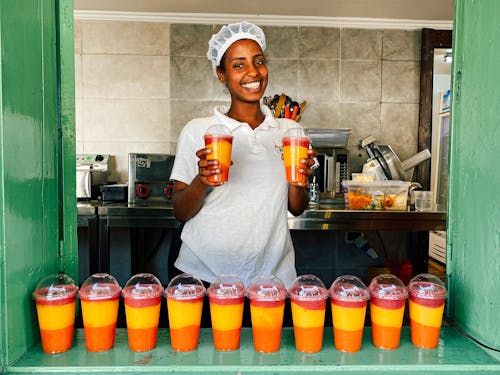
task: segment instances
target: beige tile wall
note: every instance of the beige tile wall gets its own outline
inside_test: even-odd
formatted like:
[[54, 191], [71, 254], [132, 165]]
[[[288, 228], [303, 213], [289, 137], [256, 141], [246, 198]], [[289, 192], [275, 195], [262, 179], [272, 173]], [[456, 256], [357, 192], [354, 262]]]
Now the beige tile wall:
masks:
[[128, 152], [136, 152], [171, 153], [170, 134], [170, 46], [169, 25], [161, 23], [125, 22], [99, 22], [75, 22], [75, 38], [76, 140], [78, 153], [107, 153], [112, 155], [110, 180], [122, 182], [127, 181], [128, 169]]
[[[126, 181], [128, 152], [143, 152], [174, 153], [180, 130], [191, 118], [210, 115], [214, 105], [230, 102], [228, 93], [212, 74], [211, 67], [206, 57], [207, 42], [220, 25], [207, 25], [96, 21], [75, 23], [75, 47], [77, 139], [77, 151], [87, 153], [100, 152], [114, 154], [112, 179]], [[325, 128], [352, 128], [350, 143], [351, 171], [359, 171], [367, 155], [357, 147], [359, 140], [373, 134], [381, 144], [390, 144], [402, 160], [417, 152], [417, 139], [419, 87], [420, 31], [347, 29], [316, 27], [279, 27], [265, 26], [270, 83], [265, 95], [284, 93], [299, 101], [308, 100], [308, 106], [301, 120], [302, 126]]]

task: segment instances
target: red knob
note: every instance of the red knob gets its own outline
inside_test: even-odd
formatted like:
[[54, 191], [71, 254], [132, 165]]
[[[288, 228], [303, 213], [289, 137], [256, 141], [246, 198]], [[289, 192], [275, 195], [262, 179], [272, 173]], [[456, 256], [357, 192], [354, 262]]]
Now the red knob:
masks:
[[146, 198], [148, 197], [150, 192], [150, 188], [147, 185], [143, 184], [138, 184], [136, 188], [136, 194], [141, 198]]
[[168, 184], [165, 186], [164, 193], [167, 199], [171, 199], [172, 197], [174, 185], [172, 184]]

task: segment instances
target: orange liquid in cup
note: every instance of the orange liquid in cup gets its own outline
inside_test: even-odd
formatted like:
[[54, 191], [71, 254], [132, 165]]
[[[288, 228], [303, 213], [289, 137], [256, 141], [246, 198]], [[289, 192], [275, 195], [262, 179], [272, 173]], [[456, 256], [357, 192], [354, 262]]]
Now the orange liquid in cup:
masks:
[[304, 186], [307, 184], [307, 175], [298, 172], [298, 168], [304, 168], [304, 165], [300, 163], [300, 159], [307, 159], [308, 157], [307, 151], [309, 147], [310, 141], [308, 138], [283, 138], [283, 158], [285, 166], [287, 182]]
[[198, 345], [201, 318], [203, 302], [203, 295], [188, 299], [184, 298], [175, 299], [170, 296], [167, 297], [167, 304], [172, 350], [184, 352], [195, 350]]
[[109, 284], [111, 298], [103, 299], [89, 299], [85, 297], [85, 290], [80, 290], [80, 296], [85, 337], [86, 343], [86, 347], [89, 352], [100, 352], [109, 350], [114, 347], [114, 342], [120, 295], [120, 288], [113, 284]]
[[294, 330], [295, 344], [297, 350], [306, 353], [312, 353], [319, 352], [322, 347], [323, 338], [326, 303], [326, 299], [322, 298], [306, 301], [294, 298], [294, 294], [291, 294], [291, 307]]
[[243, 311], [244, 305], [244, 296], [233, 298], [217, 298], [210, 296], [210, 308], [214, 345], [215, 349], [222, 351], [228, 351], [238, 349], [240, 345], [240, 341]]
[[[136, 299], [128, 297], [124, 297], [129, 347], [131, 351], [142, 352], [151, 350], [156, 347], [157, 336], [162, 296], [162, 288], [158, 285], [151, 285], [152, 288], [156, 289], [157, 293], [152, 293], [157, 295], [156, 297], [146, 298], [140, 298]], [[124, 289], [124, 293], [129, 288], [134, 290], [135, 286], [131, 286]]]
[[409, 302], [410, 317], [411, 339], [412, 343], [419, 348], [432, 349], [438, 346], [440, 331], [445, 302], [445, 298], [428, 299], [410, 295]]
[[[42, 347], [43, 351], [48, 354], [52, 354], [61, 353], [71, 349], [73, 341], [75, 311], [76, 305], [76, 287], [74, 292], [70, 292], [68, 297], [56, 300], [36, 299], [36, 306], [40, 331]], [[40, 294], [46, 294], [41, 289]]]
[[332, 318], [334, 333], [334, 343], [337, 350], [344, 352], [358, 352], [361, 348], [367, 301], [344, 301], [332, 298], [331, 299]]
[[374, 346], [375, 346], [381, 349], [395, 349], [399, 347], [402, 323], [406, 299], [397, 299], [393, 300], [389, 299], [383, 299], [371, 296], [370, 305], [370, 309], [372, 325], [372, 338]]
[[254, 348], [257, 352], [269, 353], [278, 351], [280, 347], [280, 342], [282, 329], [285, 301], [286, 300], [268, 301], [263, 301], [252, 299], [250, 299], [250, 304], [253, 340]]
[[213, 151], [207, 155], [207, 160], [218, 160], [220, 164], [220, 168], [221, 172], [220, 174], [210, 176], [208, 179], [211, 182], [224, 182], [228, 181], [229, 172], [229, 168], [231, 164], [231, 160], [232, 144], [233, 136], [225, 135], [204, 135], [205, 147], [210, 149]]

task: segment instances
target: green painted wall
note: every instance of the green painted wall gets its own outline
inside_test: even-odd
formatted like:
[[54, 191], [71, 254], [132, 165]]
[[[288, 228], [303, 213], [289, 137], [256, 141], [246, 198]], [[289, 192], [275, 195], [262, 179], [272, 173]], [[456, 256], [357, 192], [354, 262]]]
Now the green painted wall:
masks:
[[500, 139], [500, 33], [500, 0], [455, 0], [455, 18], [453, 48], [452, 119], [451, 126], [448, 225], [448, 273], [450, 289], [450, 300], [448, 315], [467, 332], [489, 346], [500, 349], [500, 168], [498, 163]]
[[[76, 275], [76, 201], [74, 191], [74, 120], [74, 89], [72, 29], [72, 1], [40, 0], [1, 0], [0, 5], [0, 39], [1, 53], [0, 76], [0, 296], [0, 362], [2, 366], [13, 362], [29, 349], [38, 339], [38, 330], [34, 305], [31, 299], [31, 293], [39, 280], [46, 275], [65, 269], [67, 262], [69, 274]], [[73, 172], [63, 175], [71, 159]], [[59, 53], [61, 43], [65, 43], [67, 49], [63, 54]], [[67, 32], [71, 32], [71, 45], [68, 50], [69, 39]]]

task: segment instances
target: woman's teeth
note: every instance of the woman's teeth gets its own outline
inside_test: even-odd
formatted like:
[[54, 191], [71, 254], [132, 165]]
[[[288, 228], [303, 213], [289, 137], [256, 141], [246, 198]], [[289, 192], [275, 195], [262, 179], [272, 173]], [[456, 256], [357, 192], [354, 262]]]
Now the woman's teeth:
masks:
[[255, 89], [259, 87], [260, 87], [260, 82], [250, 82], [252, 83], [248, 83], [242, 84], [243, 87], [251, 89]]

